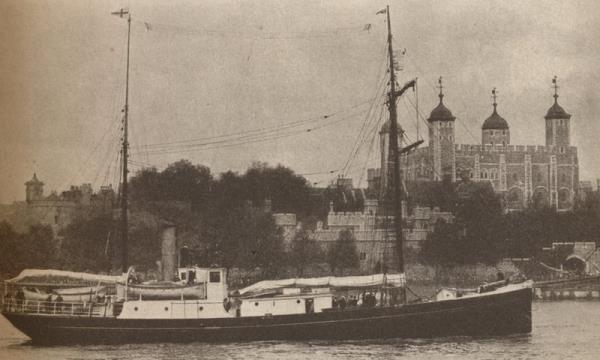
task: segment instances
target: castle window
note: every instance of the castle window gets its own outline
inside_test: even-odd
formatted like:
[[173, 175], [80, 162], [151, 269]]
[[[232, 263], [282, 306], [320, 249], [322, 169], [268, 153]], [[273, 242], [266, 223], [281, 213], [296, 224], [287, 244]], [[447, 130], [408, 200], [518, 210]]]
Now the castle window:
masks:
[[559, 151], [561, 154], [564, 153], [564, 147], [560, 146], [562, 147], [559, 147]]
[[361, 252], [359, 256], [359, 259], [362, 261], [366, 260], [366, 254], [367, 253]]

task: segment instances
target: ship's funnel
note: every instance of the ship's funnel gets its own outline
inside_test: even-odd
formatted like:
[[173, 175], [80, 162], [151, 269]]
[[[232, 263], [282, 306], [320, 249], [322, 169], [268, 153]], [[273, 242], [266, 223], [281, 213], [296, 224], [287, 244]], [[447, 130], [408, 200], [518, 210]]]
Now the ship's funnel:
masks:
[[176, 228], [175, 224], [168, 222], [163, 222], [162, 225], [161, 246], [162, 260], [162, 277], [164, 281], [174, 281], [177, 271], [177, 247]]

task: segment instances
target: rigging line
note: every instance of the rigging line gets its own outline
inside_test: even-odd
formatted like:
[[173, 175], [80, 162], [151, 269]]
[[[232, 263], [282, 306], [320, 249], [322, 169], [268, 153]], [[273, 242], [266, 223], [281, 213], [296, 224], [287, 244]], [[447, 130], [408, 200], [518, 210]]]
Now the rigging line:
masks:
[[359, 179], [359, 183], [361, 183], [367, 170], [368, 163], [372, 152], [373, 151], [374, 143], [377, 137], [377, 131], [382, 125], [382, 121], [383, 117], [384, 107], [382, 106], [379, 113], [378, 120], [377, 120], [369, 133], [369, 138], [371, 138], [370, 144], [368, 148], [367, 158], [366, 158], [364, 167]]
[[174, 151], [178, 149], [182, 149], [205, 146], [209, 145], [224, 144], [241, 141], [259, 139], [263, 137], [274, 136], [283, 133], [287, 133], [294, 132], [292, 133], [309, 132], [344, 121], [352, 117], [360, 114], [360, 112], [351, 114], [328, 123], [320, 125], [316, 125], [307, 129], [288, 129], [283, 131], [275, 130], [268, 132], [243, 136], [239, 136], [236, 138], [226, 139], [218, 141], [208, 142], [193, 144], [184, 144], [177, 146], [168, 147], [162, 148], [152, 149], [147, 153], [155, 153], [165, 151]]
[[[150, 152], [149, 155], [159, 155], [190, 152], [224, 148], [241, 146], [253, 143], [260, 142], [271, 141], [313, 131], [313, 129], [306, 129], [308, 130], [295, 131], [290, 133], [286, 133], [266, 138], [261, 137], [252, 139], [246, 139], [245, 141], [234, 143], [228, 143], [200, 148], [192, 148], [177, 150], [171, 150], [156, 152]], [[345, 119], [343, 119], [321, 126], [320, 128], [327, 126], [332, 125]]]
[[220, 141], [211, 142], [207, 143], [191, 144], [174, 148], [159, 149], [147, 151], [146, 155], [152, 155], [164, 153], [176, 153], [179, 151], [185, 151], [204, 148], [207, 149], [214, 149], [224, 147], [236, 146], [255, 142], [266, 141], [280, 138], [282, 134], [283, 137], [293, 135], [316, 131], [327, 126], [333, 125], [345, 120], [345, 118], [326, 124], [306, 129], [290, 130], [283, 132], [279, 132], [271, 134], [261, 134]]
[[349, 167], [353, 159], [356, 157], [362, 146], [368, 137], [367, 136], [368, 131], [366, 130], [373, 121], [372, 115], [375, 115], [370, 110], [365, 117], [363, 124], [356, 139], [352, 149], [343, 167], [344, 171]]
[[[457, 118], [456, 121], [457, 123], [458, 121], [472, 139], [476, 142], [478, 141], [478, 140], [460, 118]], [[425, 80], [434, 94], [437, 94], [437, 90], [438, 91], [433, 82], [426, 80]], [[418, 71], [422, 72], [422, 71], [415, 62], [414, 66], [417, 68]], [[463, 106], [467, 107], [463, 100]], [[422, 112], [421, 115], [423, 117]]]
[[[70, 179], [65, 181], [61, 183], [60, 188], [65, 188], [69, 183], [73, 184], [77, 175], [81, 175], [84, 166], [87, 165], [90, 159], [98, 149], [100, 145], [104, 139], [107, 133], [111, 131], [111, 126], [114, 126], [114, 121], [112, 122], [108, 122], [108, 125], [103, 132], [101, 138], [97, 142], [92, 150], [88, 155], [82, 165], [77, 169], [76, 173]], [[51, 202], [51, 204], [44, 213], [43, 216], [44, 218], [47, 217], [49, 213], [52, 209], [61, 199], [57, 195], [57, 198]]]
[[[409, 112], [410, 114], [410, 109], [408, 103], [407, 105], [407, 101], [410, 105], [414, 105], [406, 98], [404, 98], [403, 103], [408, 114]], [[426, 125], [427, 123], [422, 117], [417, 119], [415, 127], [417, 134], [417, 139], [418, 137], [418, 130], [419, 130], [418, 126], [419, 120], [423, 121]]]
[[100, 174], [105, 167], [109, 169], [111, 163], [110, 159], [111, 155], [112, 154], [114, 149], [113, 149], [116, 143], [117, 143], [115, 138], [109, 145], [105, 154], [104, 157], [102, 157], [98, 167], [95, 175], [93, 178], [92, 184], [97, 184], [98, 176], [99, 178]]
[[[112, 181], [114, 177], [114, 172], [118, 166], [118, 150], [113, 153], [114, 158], [114, 162], [113, 160], [110, 165], [107, 167], [107, 171], [103, 182], [104, 185], [112, 184]], [[116, 152], [116, 158], [114, 155]]]
[[[360, 149], [367, 139], [366, 134], [364, 131], [373, 120], [372, 113], [375, 109], [374, 104], [384, 99], [385, 94], [387, 86], [385, 83], [385, 77], [384, 75], [379, 83], [378, 88], [382, 88], [378, 92], [378, 93], [367, 114], [364, 121], [355, 143], [344, 166], [344, 170], [349, 167], [350, 164], [353, 159], [359, 153]], [[381, 104], [381, 109], [383, 108], [383, 104]]]
[[372, 98], [344, 109], [333, 112], [328, 114], [317, 116], [295, 121], [289, 123], [276, 125], [240, 132], [225, 134], [214, 136], [169, 142], [149, 144], [144, 147], [148, 148], [189, 143], [192, 142], [217, 139], [236, 136], [247, 135], [254, 133], [266, 131], [296, 127], [312, 122], [316, 122], [328, 119], [343, 113], [370, 103], [376, 98]]
[[[387, 66], [387, 59], [386, 52], [387, 44], [383, 44], [381, 58], [379, 67], [374, 88], [376, 95], [373, 100], [367, 113], [365, 119], [357, 137], [357, 141], [355, 144], [355, 146], [360, 138], [361, 134], [367, 125], [367, 120], [369, 116], [370, 116], [376, 102], [378, 102], [381, 96], [381, 92], [385, 93], [385, 87], [384, 85], [386, 78], [384, 71]], [[350, 158], [355, 150], [353, 148], [350, 153]], [[349, 158], [346, 164], [348, 164]]]
[[371, 140], [371, 142], [368, 148], [368, 152], [365, 161], [361, 174], [359, 178], [359, 184], [361, 184], [364, 178], [364, 176], [367, 171], [368, 165], [371, 159], [371, 155], [375, 146], [375, 142], [378, 125], [374, 129]]
[[[319, 172], [305, 173], [298, 173], [297, 175], [305, 176], [318, 175], [328, 174], [332, 174], [341, 170], [343, 169], [341, 168], [337, 168], [339, 169], [328, 170]], [[360, 164], [356, 164], [358, 165], [351, 166], [351, 168], [357, 168], [363, 166]]]
[[[420, 111], [422, 110], [418, 110], [418, 116], [421, 121], [428, 126], [428, 123], [426, 119], [424, 114]], [[406, 97], [405, 96], [404, 101], [406, 101], [416, 110], [418, 109], [416, 105], [414, 104], [410, 98]]]
[[279, 39], [303, 39], [324, 38], [341, 35], [352, 35], [356, 33], [361, 33], [365, 31], [365, 24], [358, 26], [333, 28], [319, 31], [305, 31], [295, 32], [291, 31], [283, 32], [273, 32], [251, 33], [247, 31], [230, 31], [216, 30], [204, 28], [195, 28], [158, 22], [153, 22], [137, 20], [132, 20], [133, 23], [141, 24], [145, 27], [146, 31], [156, 31], [156, 29], [169, 31], [173, 33], [179, 32], [180, 34], [189, 35], [195, 34], [226, 37], [231, 37], [251, 39], [276, 40]]

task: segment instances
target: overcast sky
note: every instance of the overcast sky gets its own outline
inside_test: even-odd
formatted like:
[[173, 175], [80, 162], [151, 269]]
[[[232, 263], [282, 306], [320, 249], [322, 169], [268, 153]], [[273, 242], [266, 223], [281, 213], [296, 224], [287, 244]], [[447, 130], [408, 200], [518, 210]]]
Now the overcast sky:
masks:
[[[384, 54], [386, 26], [383, 16], [374, 14], [386, 5], [385, 1], [103, 1], [81, 1], [3, 0], [0, 5], [0, 203], [24, 199], [24, 184], [35, 171], [46, 184], [46, 193], [84, 182], [92, 182], [95, 188], [114, 181], [119, 137], [118, 123], [124, 100], [126, 21], [109, 14], [124, 6], [132, 12], [130, 115], [133, 171], [144, 163], [160, 167], [184, 157], [210, 167], [216, 174], [227, 170], [242, 171], [254, 161], [285, 164], [301, 174], [321, 173], [341, 168], [349, 156], [364, 121], [365, 102], [375, 96]], [[407, 49], [400, 81], [419, 77], [419, 107], [426, 116], [437, 103], [435, 86], [440, 75], [444, 77], [445, 102], [457, 118], [456, 137], [457, 143], [480, 144], [482, 122], [491, 112], [491, 88], [498, 88], [498, 111], [510, 124], [512, 144], [544, 144], [544, 115], [552, 103], [551, 77], [558, 75], [560, 103], [572, 116], [571, 143], [579, 148], [580, 178], [592, 180], [600, 176], [600, 166], [595, 158], [600, 150], [599, 102], [600, 8], [597, 1], [403, 1], [391, 2], [394, 46]], [[347, 115], [330, 118], [334, 125], [317, 122], [315, 131], [277, 137], [279, 132], [270, 133], [268, 141], [207, 148], [176, 147], [171, 153], [145, 151], [143, 146], [254, 131], [260, 128], [274, 129], [344, 110]], [[416, 139], [414, 109], [400, 104], [400, 119], [411, 139]], [[354, 163], [378, 164], [376, 154], [361, 150]], [[324, 186], [334, 174], [307, 175], [309, 179]], [[357, 179], [363, 167], [355, 166], [349, 173]], [[372, 24], [370, 31], [363, 31], [364, 24]]]

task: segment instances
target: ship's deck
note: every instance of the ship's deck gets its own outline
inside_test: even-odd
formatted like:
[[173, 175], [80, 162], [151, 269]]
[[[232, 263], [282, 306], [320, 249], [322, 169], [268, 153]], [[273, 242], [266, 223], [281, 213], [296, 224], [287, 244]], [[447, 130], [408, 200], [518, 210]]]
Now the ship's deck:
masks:
[[89, 302], [60, 302], [32, 300], [26, 299], [22, 300], [13, 298], [5, 298], [2, 307], [3, 312], [28, 314], [44, 316], [58, 316], [89, 317], [116, 317], [122, 308], [122, 303], [117, 303], [105, 302], [101, 303]]

